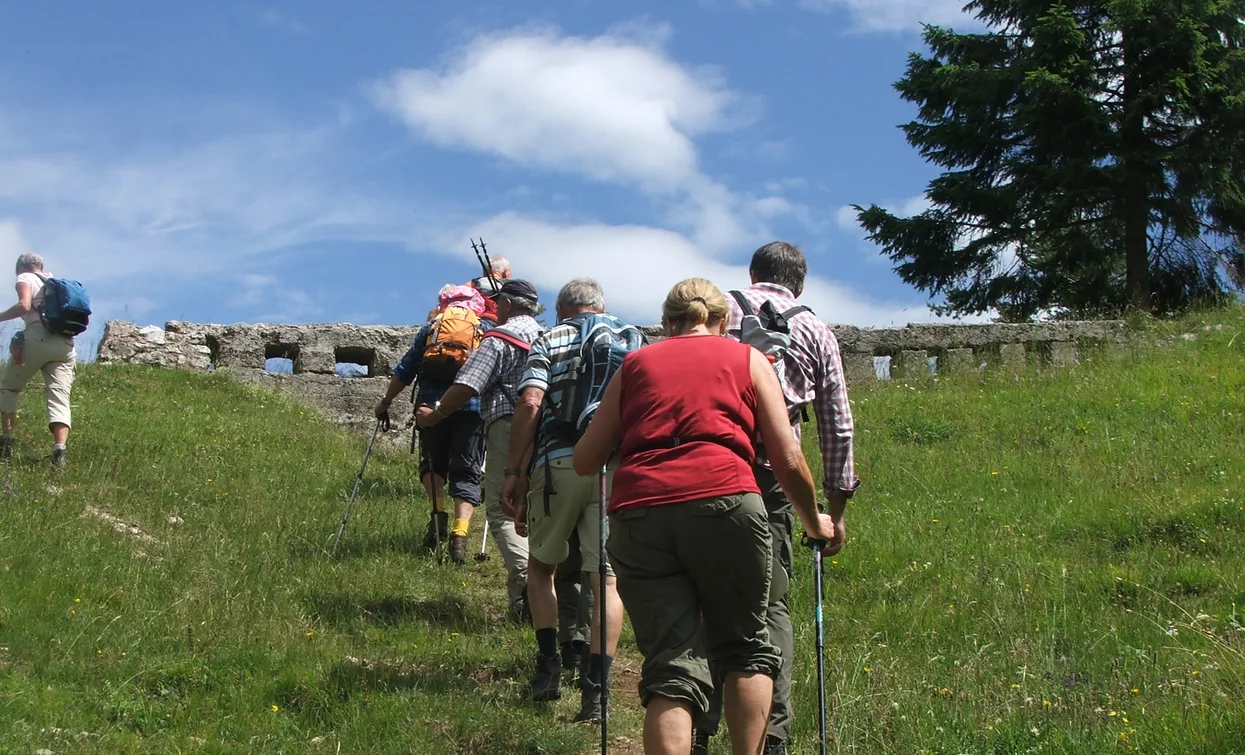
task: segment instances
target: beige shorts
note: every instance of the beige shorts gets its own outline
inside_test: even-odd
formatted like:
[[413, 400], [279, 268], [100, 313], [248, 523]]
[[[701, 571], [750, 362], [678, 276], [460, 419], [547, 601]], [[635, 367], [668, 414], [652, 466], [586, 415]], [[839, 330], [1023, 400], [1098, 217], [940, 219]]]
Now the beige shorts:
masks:
[[73, 339], [51, 333], [40, 323], [32, 323], [25, 328], [22, 346], [22, 362], [20, 366], [12, 358], [5, 366], [0, 382], [0, 412], [17, 413], [20, 394], [35, 373], [42, 371], [43, 375], [48, 423], [71, 424], [70, 394], [73, 382], [76, 357]]
[[[536, 466], [531, 475], [531, 487], [528, 500], [528, 543], [530, 556], [544, 564], [559, 565], [569, 556], [568, 541], [573, 531], [578, 533], [584, 572], [599, 572], [601, 548], [600, 523], [600, 474], [580, 478], [573, 469], [571, 456], [567, 456], [547, 462], [552, 485], [549, 489], [548, 514], [546, 510], [545, 490], [550, 481], [546, 479], [546, 467], [543, 461]], [[611, 464], [607, 478], [607, 495], [611, 485], [616, 464]], [[614, 574], [607, 561], [606, 574]]]

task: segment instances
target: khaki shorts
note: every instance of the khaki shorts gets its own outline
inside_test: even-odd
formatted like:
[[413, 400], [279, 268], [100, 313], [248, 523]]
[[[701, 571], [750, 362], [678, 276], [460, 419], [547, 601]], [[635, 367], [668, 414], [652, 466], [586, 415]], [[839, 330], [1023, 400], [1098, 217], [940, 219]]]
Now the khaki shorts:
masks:
[[[600, 478], [598, 473], [584, 478], [575, 473], [570, 455], [548, 462], [550, 480], [546, 480], [546, 466], [544, 462], [537, 464], [531, 475], [531, 487], [528, 499], [528, 543], [530, 556], [543, 564], [560, 565], [569, 555], [568, 540], [573, 532], [578, 533], [584, 571], [596, 573], [600, 567], [601, 542], [600, 531]], [[610, 464], [607, 479], [607, 493], [612, 485], [613, 473], [616, 465]], [[612, 575], [613, 571], [606, 562], [606, 575]], [[548, 513], [546, 513], [546, 489], [548, 485]]]
[[17, 413], [20, 394], [34, 374], [41, 371], [43, 375], [48, 423], [71, 425], [70, 395], [73, 382], [76, 355], [72, 338], [51, 333], [40, 323], [28, 324], [23, 334], [22, 363], [19, 367], [13, 359], [6, 364], [0, 382], [0, 412]]

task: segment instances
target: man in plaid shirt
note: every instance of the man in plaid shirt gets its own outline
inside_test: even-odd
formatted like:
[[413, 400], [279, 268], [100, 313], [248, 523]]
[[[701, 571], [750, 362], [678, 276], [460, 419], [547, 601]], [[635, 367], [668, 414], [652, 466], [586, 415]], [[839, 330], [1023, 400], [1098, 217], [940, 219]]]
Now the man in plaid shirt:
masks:
[[[788, 320], [790, 341], [783, 364], [777, 366], [796, 438], [801, 436], [800, 416], [810, 403], [816, 416], [823, 467], [823, 487], [836, 535], [822, 552], [832, 556], [845, 542], [844, 515], [846, 502], [860, 485], [854, 466], [853, 442], [854, 426], [839, 348], [834, 332], [811, 311], [796, 304], [807, 274], [807, 263], [801, 250], [785, 242], [772, 242], [755, 251], [750, 264], [751, 287], [727, 296], [731, 311], [727, 334], [738, 340], [745, 313], [734, 295], [739, 293], [754, 313], [760, 313], [767, 300], [779, 315], [800, 308]], [[792, 715], [791, 686], [794, 637], [785, 586], [787, 579], [781, 579], [781, 595], [772, 594], [766, 617], [771, 641], [780, 648], [785, 662], [774, 682], [774, 696], [764, 753], [786, 755]], [[769, 514], [775, 561], [789, 578], [792, 571], [793, 525], [792, 508], [764, 458], [763, 449], [758, 449], [756, 474]], [[718, 684], [708, 717], [698, 723], [695, 753], [707, 753], [707, 739], [717, 728], [720, 718], [721, 688]]]
[[[488, 330], [479, 346], [459, 370], [453, 383], [434, 407], [424, 406], [416, 411], [416, 424], [427, 431], [478, 396], [486, 440], [484, 497], [488, 524], [507, 568], [510, 617], [522, 622], [529, 614], [526, 597], [528, 550], [526, 538], [516, 533], [514, 521], [503, 513], [500, 503], [501, 484], [509, 446], [510, 427], [517, 400], [517, 389], [525, 367], [531, 343], [540, 335], [543, 329], [533, 316], [538, 309], [537, 290], [526, 280], [509, 279], [502, 284], [495, 298], [498, 327]], [[456, 564], [465, 559], [466, 543], [456, 535], [451, 541], [450, 553]]]

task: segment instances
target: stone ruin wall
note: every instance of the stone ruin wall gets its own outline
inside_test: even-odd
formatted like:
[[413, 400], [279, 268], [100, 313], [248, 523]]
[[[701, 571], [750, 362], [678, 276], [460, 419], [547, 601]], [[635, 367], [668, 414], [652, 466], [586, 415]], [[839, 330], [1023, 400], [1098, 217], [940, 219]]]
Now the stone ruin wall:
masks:
[[[335, 423], [366, 431], [373, 425], [372, 409], [386, 389], [393, 366], [406, 351], [418, 328], [337, 324], [291, 326], [238, 324], [216, 325], [169, 321], [163, 328], [113, 321], [106, 323], [97, 358], [100, 363], [148, 364], [198, 370], [221, 370], [242, 381], [289, 394], [322, 412]], [[1122, 321], [1097, 321], [1026, 324], [955, 325], [917, 324], [894, 328], [863, 328], [846, 325], [832, 326], [840, 345], [849, 386], [876, 379], [874, 358], [890, 357], [890, 375], [898, 379], [929, 374], [931, 358], [936, 358], [937, 371], [967, 371], [991, 366], [1012, 370], [1074, 363], [1083, 349], [1121, 343], [1128, 337]], [[395, 429], [404, 427], [412, 412], [408, 392], [394, 402], [391, 414]], [[337, 363], [353, 363], [366, 367], [367, 377], [342, 377], [335, 372]], [[276, 374], [266, 371], [267, 359], [286, 358], [293, 363], [293, 374]], [[656, 327], [643, 328], [651, 336], [659, 335]], [[395, 440], [410, 433], [391, 433]]]

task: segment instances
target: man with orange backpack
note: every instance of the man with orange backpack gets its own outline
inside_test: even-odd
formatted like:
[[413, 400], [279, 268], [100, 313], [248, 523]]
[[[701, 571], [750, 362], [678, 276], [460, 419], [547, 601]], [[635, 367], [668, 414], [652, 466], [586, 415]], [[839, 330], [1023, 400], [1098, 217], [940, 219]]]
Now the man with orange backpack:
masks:
[[537, 289], [528, 281], [510, 278], [502, 284], [495, 297], [498, 325], [485, 333], [478, 348], [459, 372], [452, 387], [445, 393], [438, 405], [439, 412], [425, 406], [417, 410], [416, 424], [425, 430], [437, 427], [470, 399], [478, 396], [481, 401], [481, 412], [486, 430], [485, 502], [484, 509], [487, 523], [507, 569], [510, 619], [522, 623], [530, 620], [527, 593], [528, 546], [526, 538], [516, 532], [515, 522], [501, 508], [500, 495], [508, 458], [510, 428], [517, 400], [517, 387], [525, 369], [532, 343], [544, 330], [533, 316], [539, 307]]
[[[417, 407], [427, 407], [444, 421], [421, 431], [421, 477], [433, 500], [434, 506], [424, 543], [430, 549], [449, 536], [449, 555], [455, 564], [461, 565], [466, 562], [467, 538], [472, 512], [481, 499], [480, 481], [484, 458], [485, 437], [479, 396], [474, 396], [454, 411], [442, 414], [438, 404], [480, 342], [484, 329], [481, 317], [485, 307], [484, 298], [474, 288], [457, 286], [441, 292], [438, 309], [431, 321], [418, 331], [408, 351], [394, 368], [389, 387], [374, 411], [377, 417], [386, 415], [394, 399], [418, 377]], [[449, 513], [443, 509], [446, 492], [453, 503], [454, 521], [450, 528]]]

